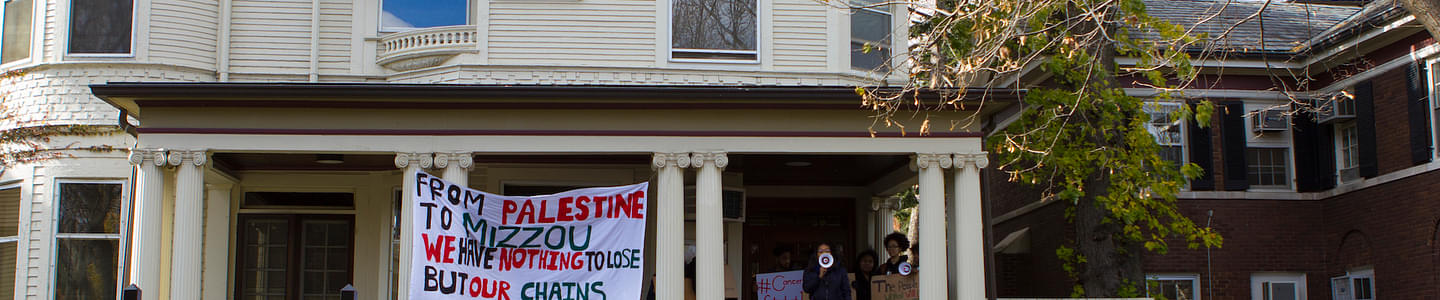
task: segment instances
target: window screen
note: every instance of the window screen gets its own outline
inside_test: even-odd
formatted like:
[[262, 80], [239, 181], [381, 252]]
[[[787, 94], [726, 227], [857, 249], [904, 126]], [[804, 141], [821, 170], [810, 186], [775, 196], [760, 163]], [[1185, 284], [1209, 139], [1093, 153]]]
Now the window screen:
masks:
[[70, 24], [69, 53], [76, 54], [127, 54], [131, 52], [132, 10], [132, 0], [72, 0]]

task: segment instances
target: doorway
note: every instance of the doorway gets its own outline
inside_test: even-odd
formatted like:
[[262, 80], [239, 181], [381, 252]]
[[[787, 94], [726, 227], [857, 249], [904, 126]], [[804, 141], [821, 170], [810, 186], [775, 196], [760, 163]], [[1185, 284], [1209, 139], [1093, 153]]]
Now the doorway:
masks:
[[340, 289], [351, 283], [353, 274], [354, 220], [352, 215], [253, 214], [252, 214], [243, 214], [238, 217], [235, 296], [240, 299], [290, 300], [309, 299], [339, 299]]
[[754, 275], [784, 269], [777, 264], [774, 253], [776, 249], [790, 250], [793, 264], [799, 266], [808, 266], [815, 248], [821, 243], [830, 243], [836, 257], [841, 265], [848, 268], [854, 255], [858, 254], [854, 240], [856, 224], [854, 213], [854, 199], [842, 198], [747, 198], [743, 262], [745, 266], [743, 277], [742, 299], [753, 299], [757, 297], [754, 285]]

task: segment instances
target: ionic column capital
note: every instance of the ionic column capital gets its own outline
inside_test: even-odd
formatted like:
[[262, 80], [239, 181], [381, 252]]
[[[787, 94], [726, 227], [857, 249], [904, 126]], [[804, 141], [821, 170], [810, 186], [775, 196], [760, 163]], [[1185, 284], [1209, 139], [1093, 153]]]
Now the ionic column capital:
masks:
[[394, 160], [394, 163], [397, 168], [406, 168], [412, 165], [412, 164], [420, 168], [429, 168], [433, 165], [435, 160], [432, 153], [402, 152], [398, 152]]
[[707, 163], [709, 163], [720, 169], [724, 169], [728, 164], [728, 156], [726, 152], [720, 151], [712, 151], [708, 152], [694, 152], [691, 159], [692, 165], [696, 167], [702, 167]]
[[652, 169], [661, 169], [670, 166], [681, 168], [689, 168], [692, 164], [690, 153], [680, 152], [657, 152], [652, 155]]
[[960, 169], [967, 168], [973, 165], [975, 168], [982, 169], [988, 166], [988, 152], [979, 152], [977, 153], [954, 153], [954, 167]]
[[188, 162], [196, 166], [203, 166], [207, 160], [208, 156], [206, 150], [170, 150], [166, 155], [166, 164], [174, 166], [181, 166]]
[[939, 168], [943, 169], [952, 167], [952, 158], [950, 154], [930, 153], [919, 153], [912, 155], [913, 167], [918, 169], [933, 168]]
[[139, 166], [148, 163], [152, 164], [155, 166], [164, 166], [166, 161], [164, 150], [136, 148], [132, 148], [129, 153], [128, 160], [131, 164]]
[[442, 152], [434, 154], [434, 160], [433, 164], [438, 168], [447, 168], [452, 162], [456, 166], [463, 169], [468, 169], [472, 166], [474, 161], [473, 154], [470, 152], [460, 152], [446, 153]]
[[895, 209], [898, 205], [898, 199], [893, 196], [874, 196], [871, 200], [871, 206], [873, 211], [885, 210], [890, 209]]

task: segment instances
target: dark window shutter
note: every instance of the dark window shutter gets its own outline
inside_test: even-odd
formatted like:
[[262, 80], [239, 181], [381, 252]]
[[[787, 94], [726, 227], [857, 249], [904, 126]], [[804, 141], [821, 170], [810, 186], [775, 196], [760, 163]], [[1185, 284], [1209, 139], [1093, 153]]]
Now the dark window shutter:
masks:
[[1359, 169], [1359, 176], [1366, 178], [1371, 178], [1378, 175], [1376, 131], [1372, 90], [1372, 83], [1368, 80], [1354, 86], [1358, 143]]
[[1318, 124], [1317, 150], [1318, 167], [1316, 171], [1324, 175], [1319, 175], [1319, 188], [1324, 189], [1334, 188], [1337, 184], [1336, 171], [1336, 158], [1334, 126], [1331, 124]]
[[1408, 92], [1407, 103], [1407, 109], [1409, 117], [1410, 149], [1413, 164], [1417, 165], [1431, 162], [1431, 147], [1429, 117], [1429, 109], [1424, 69], [1418, 64], [1412, 63], [1408, 69], [1406, 75]]
[[1333, 145], [1327, 143], [1332, 140], [1324, 137], [1334, 132], [1322, 130], [1321, 125], [1317, 124], [1313, 113], [1301, 112], [1292, 116], [1292, 135], [1295, 157], [1295, 170], [1297, 177], [1298, 192], [1312, 192], [1327, 189], [1326, 182], [1333, 183], [1334, 169], [1333, 154], [1325, 155], [1325, 153], [1333, 153]]
[[[1187, 120], [1187, 144], [1189, 155], [1189, 162], [1195, 164], [1202, 169], [1204, 174], [1190, 181], [1190, 189], [1196, 191], [1210, 191], [1215, 189], [1213, 159], [1213, 149], [1211, 139], [1211, 126], [1201, 127], [1193, 120]], [[1195, 103], [1191, 103], [1193, 109]]]
[[1226, 101], [1220, 107], [1223, 118], [1221, 126], [1222, 134], [1222, 146], [1224, 166], [1224, 190], [1233, 191], [1245, 190], [1250, 187], [1247, 178], [1248, 168], [1246, 157], [1247, 140], [1248, 136], [1245, 127], [1245, 112], [1243, 101]]

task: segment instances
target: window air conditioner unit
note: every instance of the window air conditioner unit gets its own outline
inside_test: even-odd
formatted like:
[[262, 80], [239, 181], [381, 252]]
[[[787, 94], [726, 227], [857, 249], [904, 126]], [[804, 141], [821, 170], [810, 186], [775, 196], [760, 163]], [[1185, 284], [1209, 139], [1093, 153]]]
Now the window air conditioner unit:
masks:
[[1252, 132], [1257, 133], [1288, 130], [1288, 120], [1284, 113], [1285, 111], [1277, 109], [1270, 109], [1256, 112], [1251, 118], [1252, 128]]
[[1326, 100], [1316, 100], [1316, 107], [1319, 111], [1317, 114], [1317, 121], [1320, 123], [1328, 123], [1353, 119], [1355, 115], [1354, 99], [1326, 99]]

